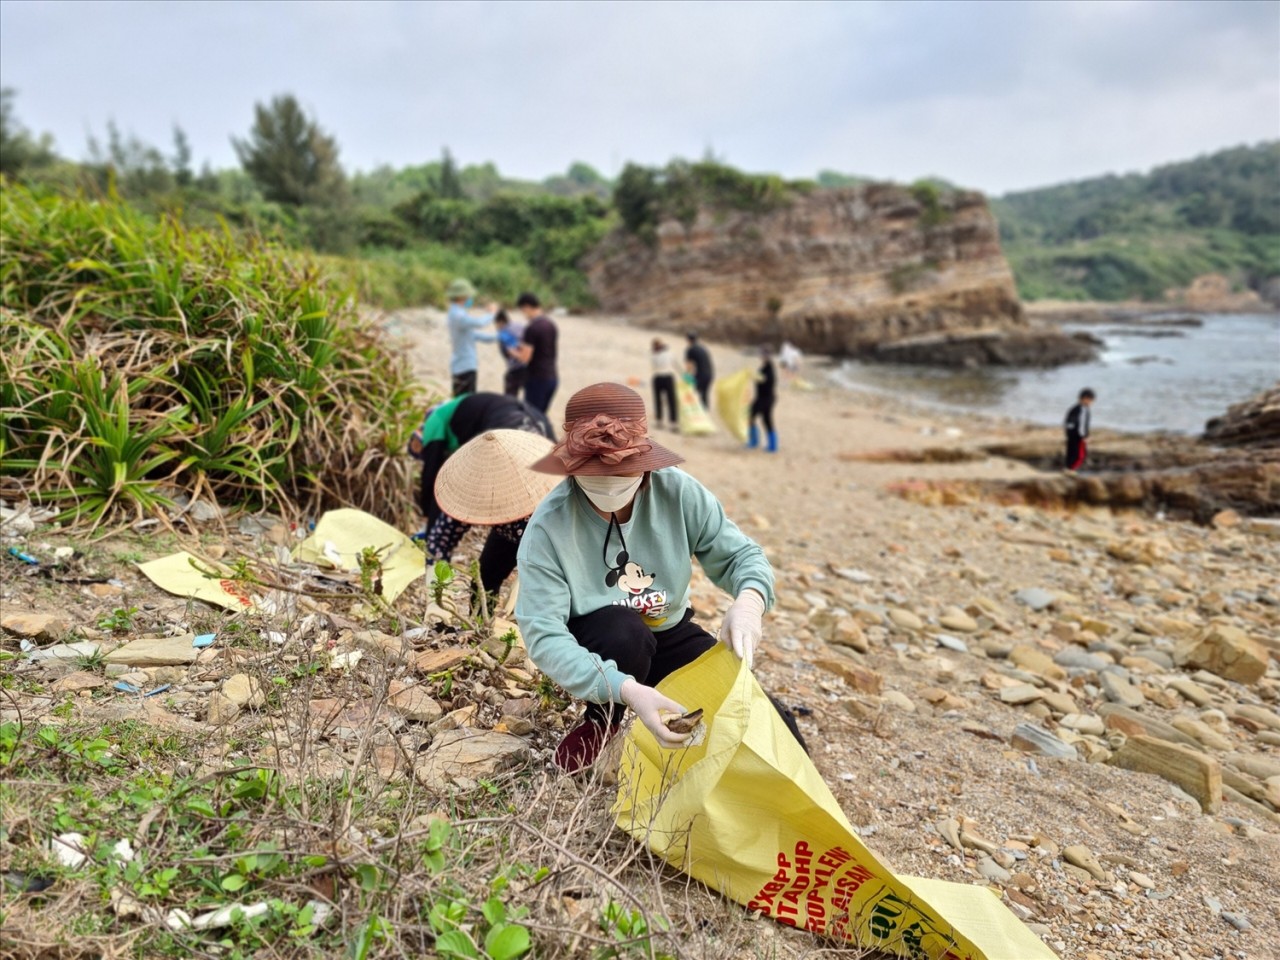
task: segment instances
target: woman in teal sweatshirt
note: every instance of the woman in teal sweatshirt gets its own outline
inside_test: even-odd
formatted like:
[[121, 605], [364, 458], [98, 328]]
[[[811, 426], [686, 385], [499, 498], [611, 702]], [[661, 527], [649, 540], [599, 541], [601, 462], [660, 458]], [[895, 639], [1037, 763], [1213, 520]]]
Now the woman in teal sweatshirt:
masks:
[[[521, 584], [515, 611], [532, 661], [551, 679], [588, 704], [583, 721], [563, 739], [554, 756], [558, 766], [571, 773], [591, 765], [605, 742], [619, 729], [626, 705], [665, 747], [678, 747], [689, 737], [667, 729], [662, 716], [684, 710], [653, 687], [660, 679], [711, 649], [718, 640], [693, 621], [689, 598], [694, 556], [714, 583], [736, 598], [724, 618], [718, 638], [750, 664], [761, 637], [761, 618], [773, 601], [773, 573], [762, 549], [729, 520], [717, 499], [693, 477], [673, 467], [684, 459], [649, 439], [644, 401], [635, 391], [619, 384], [601, 383], [576, 392], [566, 407], [565, 439], [532, 469], [571, 477], [548, 495], [529, 520], [517, 557]], [[789, 711], [778, 705], [794, 734], [801, 738]]]

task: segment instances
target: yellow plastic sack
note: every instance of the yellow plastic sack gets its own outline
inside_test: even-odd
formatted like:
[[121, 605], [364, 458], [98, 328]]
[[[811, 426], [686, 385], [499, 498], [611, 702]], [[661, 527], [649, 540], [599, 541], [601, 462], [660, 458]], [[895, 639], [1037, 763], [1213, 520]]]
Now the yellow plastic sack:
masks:
[[423, 555], [405, 534], [373, 516], [353, 508], [345, 508], [326, 512], [320, 519], [311, 535], [299, 544], [294, 553], [295, 560], [350, 571], [359, 571], [358, 557], [364, 548], [373, 546], [378, 552], [382, 566], [382, 597], [390, 604], [415, 580], [425, 575], [425, 561]]
[[722, 644], [662, 681], [657, 688], [689, 710], [703, 707], [708, 726], [701, 744], [676, 751], [662, 749], [643, 725], [634, 723], [624, 748], [614, 813], [618, 825], [673, 865], [753, 911], [833, 939], [887, 951], [910, 960], [1054, 960], [1055, 954], [1008, 911], [986, 887], [894, 875], [860, 841], [812, 762], [795, 741], [748, 668]]
[[753, 395], [756, 371], [750, 367], [729, 376], [717, 380], [714, 386], [714, 405], [717, 414], [731, 434], [741, 442], [746, 442], [748, 433], [749, 411]]
[[682, 377], [676, 377], [677, 419], [680, 431], [684, 435], [708, 435], [714, 433], [716, 428], [709, 415], [703, 406], [693, 384]]
[[196, 599], [236, 611], [254, 610], [261, 600], [247, 584], [228, 577], [220, 579], [206, 575], [202, 570], [211, 570], [223, 574], [228, 573], [225, 567], [199, 560], [184, 550], [174, 554], [136, 565], [140, 571], [160, 588], [173, 595]]

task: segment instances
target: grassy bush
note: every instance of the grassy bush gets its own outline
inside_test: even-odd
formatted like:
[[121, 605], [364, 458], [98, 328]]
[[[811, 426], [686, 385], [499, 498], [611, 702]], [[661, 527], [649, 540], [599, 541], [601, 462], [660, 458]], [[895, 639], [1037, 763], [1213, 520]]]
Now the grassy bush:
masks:
[[63, 520], [93, 524], [166, 506], [175, 490], [206, 500], [312, 513], [340, 503], [355, 506], [398, 520], [409, 484], [408, 467], [397, 455], [422, 410], [406, 367], [357, 316], [350, 295], [323, 282], [315, 264], [259, 244], [237, 242], [230, 234], [185, 229], [171, 220], [153, 221], [113, 198], [100, 201], [38, 193], [7, 183], [0, 194], [3, 249], [0, 280], [0, 481], [7, 495], [22, 495], [61, 508]]

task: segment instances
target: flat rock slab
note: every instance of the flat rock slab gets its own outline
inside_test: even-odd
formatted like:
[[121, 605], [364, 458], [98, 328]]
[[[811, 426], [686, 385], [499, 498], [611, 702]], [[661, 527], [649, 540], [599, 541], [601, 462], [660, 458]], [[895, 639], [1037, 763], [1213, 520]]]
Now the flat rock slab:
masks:
[[1113, 755], [1108, 762], [1116, 766], [1137, 772], [1154, 774], [1176, 785], [1198, 801], [1206, 814], [1217, 814], [1222, 807], [1223, 787], [1221, 764], [1215, 759], [1195, 749], [1145, 736], [1131, 736]]
[[58, 615], [29, 612], [9, 612], [0, 617], [0, 629], [14, 636], [35, 640], [56, 641], [62, 639], [67, 633], [69, 628], [67, 622]]
[[424, 787], [442, 793], [458, 789], [472, 789], [481, 781], [519, 767], [528, 762], [531, 756], [529, 745], [521, 738], [505, 733], [477, 730], [470, 727], [440, 732], [414, 769], [415, 776]]
[[81, 690], [94, 689], [104, 686], [107, 682], [105, 678], [101, 676], [88, 671], [76, 671], [60, 678], [52, 684], [52, 691], [57, 692], [77, 692]]
[[1176, 649], [1175, 658], [1179, 664], [1186, 667], [1203, 669], [1226, 679], [1248, 684], [1256, 682], [1266, 673], [1269, 661], [1269, 653], [1263, 645], [1254, 640], [1242, 629], [1226, 624], [1213, 624], [1196, 637], [1185, 641]]
[[409, 720], [426, 723], [431, 723], [443, 717], [443, 708], [430, 694], [426, 688], [416, 685], [408, 685], [393, 680], [387, 703], [392, 710]]
[[105, 656], [106, 663], [115, 663], [133, 666], [163, 666], [195, 663], [200, 651], [194, 645], [195, 634], [188, 633], [181, 636], [161, 638], [141, 638], [130, 641]]
[[1079, 759], [1075, 748], [1042, 728], [1033, 724], [1022, 723], [1016, 726], [1011, 739], [1012, 746], [1024, 752], [1039, 754], [1045, 756], [1069, 759]]
[[845, 659], [827, 658], [815, 661], [815, 666], [841, 677], [853, 689], [866, 694], [879, 695], [883, 688], [883, 676], [876, 671], [863, 667]]
[[1041, 588], [1027, 588], [1017, 591], [1014, 595], [1016, 601], [1037, 612], [1051, 607], [1056, 603], [1057, 597], [1054, 592]]
[[454, 647], [441, 650], [428, 650], [417, 653], [413, 659], [414, 668], [418, 673], [433, 674], [450, 670], [460, 665], [473, 655], [475, 651], [469, 648]]

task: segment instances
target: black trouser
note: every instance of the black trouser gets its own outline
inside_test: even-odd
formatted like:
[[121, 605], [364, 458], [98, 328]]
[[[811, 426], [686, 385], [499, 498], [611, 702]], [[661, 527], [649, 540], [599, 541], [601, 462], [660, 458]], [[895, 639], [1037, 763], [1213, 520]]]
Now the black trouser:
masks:
[[476, 392], [477, 384], [477, 370], [472, 370], [452, 375], [452, 391], [454, 397]]
[[1069, 434], [1066, 439], [1065, 468], [1069, 470], [1080, 470], [1084, 465], [1087, 454], [1087, 445], [1084, 438]]
[[712, 382], [712, 378], [698, 378], [695, 383], [695, 388], [705, 409], [710, 409], [708, 394]]
[[772, 396], [768, 398], [758, 398], [754, 400], [750, 410], [750, 421], [753, 425], [757, 417], [761, 418], [765, 429], [769, 433], [774, 433], [773, 409], [776, 401]]
[[663, 420], [664, 400], [672, 425], [677, 422], [675, 379], [673, 374], [658, 374], [653, 377], [653, 390], [655, 414], [655, 421], [660, 424]]
[[[718, 641], [702, 627], [692, 621], [693, 609], [688, 609], [678, 625], [656, 633], [648, 628], [639, 613], [627, 607], [611, 606], [567, 620], [568, 630], [580, 645], [605, 660], [613, 660], [620, 671], [632, 676], [645, 685], [654, 686], [662, 679], [714, 647]], [[624, 705], [588, 703], [585, 717], [598, 723], [611, 724], [619, 722], [625, 710]], [[770, 700], [801, 747], [808, 750], [792, 712], [771, 695]], [[696, 704], [684, 704], [689, 709], [697, 708]]]
[[545, 413], [549, 407], [558, 386], [558, 378], [540, 379], [529, 377], [525, 384], [525, 403], [539, 411]]
[[528, 370], [526, 366], [509, 368], [504, 375], [504, 395], [518, 397], [528, 378]]

